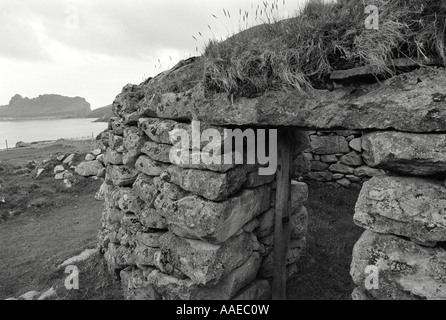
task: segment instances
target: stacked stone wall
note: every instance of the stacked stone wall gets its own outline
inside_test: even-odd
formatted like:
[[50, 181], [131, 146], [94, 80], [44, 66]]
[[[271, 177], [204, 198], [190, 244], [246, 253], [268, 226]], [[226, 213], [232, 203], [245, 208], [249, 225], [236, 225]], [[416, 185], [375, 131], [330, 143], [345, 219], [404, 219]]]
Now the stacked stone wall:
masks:
[[[111, 119], [109, 129], [101, 138], [107, 147], [104, 158], [106, 169], [105, 181], [101, 189], [105, 204], [99, 236], [99, 245], [111, 272], [121, 279], [126, 299], [271, 299], [271, 281], [274, 271], [273, 249], [274, 245], [274, 225], [276, 190], [275, 175], [265, 176], [259, 175], [258, 165], [246, 164], [187, 164], [170, 160], [169, 153], [173, 146], [169, 135], [175, 128], [191, 132], [191, 123], [155, 118], [141, 117], [139, 113], [122, 111], [136, 101], [131, 98], [135, 95], [128, 94], [115, 102], [116, 117]], [[305, 250], [307, 229], [307, 213], [305, 205], [309, 191], [305, 183], [293, 181], [291, 188], [291, 236], [287, 257], [287, 273], [289, 278], [298, 271], [297, 261]], [[304, 140], [308, 137], [296, 130], [297, 140]], [[212, 128], [220, 131], [225, 128], [201, 124], [207, 129]], [[295, 150], [296, 160], [302, 156], [301, 150]]]
[[350, 130], [331, 130], [327, 131], [308, 131], [310, 144], [303, 154], [304, 160], [310, 168], [309, 172], [303, 174], [303, 180], [326, 184], [335, 187], [343, 187], [360, 189], [363, 183], [372, 177], [385, 174], [384, 170], [372, 168], [369, 164], [368, 159], [364, 157], [364, 153], [369, 151], [363, 149], [362, 140], [363, 132]]
[[432, 299], [446, 299], [446, 190], [445, 186], [446, 166], [446, 135], [441, 133], [422, 134], [391, 131], [369, 133], [364, 136], [362, 145], [369, 151], [364, 155], [369, 163], [376, 167], [388, 170], [389, 174], [375, 177], [364, 183], [356, 204], [354, 222], [366, 230], [354, 247], [351, 268], [351, 274], [355, 283], [358, 287], [353, 294], [353, 299], [409, 299], [413, 300]]

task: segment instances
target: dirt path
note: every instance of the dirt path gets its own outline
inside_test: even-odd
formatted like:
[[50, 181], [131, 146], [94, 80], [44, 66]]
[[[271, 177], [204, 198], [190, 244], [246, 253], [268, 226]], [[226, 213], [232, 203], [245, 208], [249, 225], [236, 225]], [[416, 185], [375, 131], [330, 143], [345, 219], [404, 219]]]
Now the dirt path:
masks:
[[103, 206], [102, 202], [94, 200], [94, 194], [76, 196], [71, 203], [48, 212], [38, 217], [28, 216], [19, 217], [0, 225], [0, 284], [0, 299], [17, 296], [31, 290], [43, 290], [52, 280], [48, 278], [57, 265], [66, 259], [79, 253], [85, 249], [94, 247], [100, 224], [100, 219]]

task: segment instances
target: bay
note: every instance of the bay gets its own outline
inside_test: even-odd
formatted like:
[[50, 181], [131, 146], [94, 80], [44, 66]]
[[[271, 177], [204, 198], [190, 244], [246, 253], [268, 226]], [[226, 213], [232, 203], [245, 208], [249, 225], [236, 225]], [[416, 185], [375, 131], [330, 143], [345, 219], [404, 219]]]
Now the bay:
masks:
[[7, 139], [9, 148], [14, 147], [18, 141], [30, 142], [52, 140], [56, 140], [62, 138], [66, 139], [87, 138], [95, 137], [107, 128], [107, 123], [101, 122], [92, 122], [97, 119], [83, 119], [46, 119], [26, 120], [4, 121], [0, 121], [0, 149], [6, 149], [6, 141]]

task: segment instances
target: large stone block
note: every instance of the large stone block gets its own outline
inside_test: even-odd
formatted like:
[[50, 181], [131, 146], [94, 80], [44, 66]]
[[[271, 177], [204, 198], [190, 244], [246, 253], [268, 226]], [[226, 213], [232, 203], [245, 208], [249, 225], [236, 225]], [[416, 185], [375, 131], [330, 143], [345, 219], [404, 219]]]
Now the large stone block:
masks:
[[[418, 245], [412, 242], [393, 235], [378, 234], [371, 231], [365, 231], [354, 247], [350, 273], [356, 285], [374, 299], [385, 300], [446, 299], [446, 288], [445, 284], [446, 278], [446, 251], [441, 248], [430, 248]], [[371, 284], [378, 285], [376, 289], [365, 290], [365, 284], [370, 282], [371, 277], [370, 265], [378, 268], [374, 273], [376, 282]]]
[[[222, 150], [221, 145], [225, 142], [219, 142], [217, 141], [209, 146], [207, 152], [202, 149], [185, 150], [178, 146], [173, 146], [170, 150], [170, 162], [182, 168], [191, 169], [207, 170], [219, 172], [225, 172], [234, 168], [237, 166], [235, 157], [236, 153], [231, 151], [226, 154], [224, 148]], [[231, 159], [228, 164], [225, 158]], [[246, 159], [243, 159], [243, 164], [246, 164]], [[210, 148], [213, 144], [214, 148]], [[215, 156], [215, 160], [212, 156]]]
[[86, 177], [99, 175], [102, 170], [103, 173], [104, 167], [102, 163], [96, 160], [92, 161], [86, 161], [81, 163], [76, 167], [75, 172], [80, 175]]
[[270, 189], [265, 186], [254, 189], [247, 189], [236, 195], [222, 202], [214, 202], [206, 200], [194, 195], [183, 198], [173, 203], [164, 213], [169, 224], [169, 229], [179, 236], [189, 238], [200, 239], [215, 243], [222, 243], [238, 232], [245, 224], [269, 208], [270, 200]]
[[179, 186], [173, 183], [171, 183], [161, 179], [160, 177], [156, 177], [155, 176], [154, 181], [157, 186], [159, 191], [163, 194], [163, 196], [169, 199], [174, 201], [179, 200], [185, 197], [190, 195], [190, 192], [187, 191], [183, 189]]
[[401, 132], [374, 132], [363, 136], [362, 146], [364, 150], [363, 156], [365, 161], [369, 166], [405, 174], [412, 175], [425, 176], [439, 174], [446, 174], [446, 134], [420, 134]]
[[110, 147], [108, 148], [107, 149], [104, 158], [105, 165], [106, 164], [120, 165], [123, 164], [123, 158], [122, 153], [120, 153]]
[[154, 178], [141, 173], [138, 176], [136, 180], [133, 184], [133, 189], [137, 196], [144, 201], [150, 206], [153, 206], [153, 202], [154, 202], [159, 193], [158, 186], [154, 183]]
[[346, 153], [350, 152], [348, 143], [344, 137], [340, 136], [319, 136], [315, 135], [310, 137], [310, 141], [313, 153], [319, 155], [326, 155], [342, 153]]
[[135, 167], [136, 169], [145, 174], [151, 176], [159, 176], [162, 172], [168, 168], [168, 165], [164, 163], [153, 160], [147, 156], [143, 155], [141, 156], [140, 156], [136, 162]]
[[161, 174], [163, 180], [179, 185], [183, 189], [213, 201], [221, 201], [228, 198], [231, 194], [240, 189], [243, 184], [246, 180], [247, 170], [245, 166], [239, 166], [225, 173], [219, 173], [211, 171], [188, 169], [183, 169], [176, 166], [171, 166]]
[[419, 242], [427, 244], [446, 241], [446, 188], [441, 181], [430, 180], [421, 178], [411, 177], [379, 176], [365, 182], [359, 196], [355, 209], [354, 219], [356, 224], [379, 233], [389, 233], [404, 236]]
[[126, 149], [127, 150], [136, 153], [140, 152], [145, 143], [149, 140], [144, 134], [138, 127], [127, 127], [124, 129], [123, 140], [123, 144]]
[[145, 208], [145, 209], [138, 213], [136, 213], [138, 219], [143, 226], [148, 229], [158, 229], [163, 230], [167, 229], [167, 221], [164, 216], [161, 215], [159, 211], [153, 208]]
[[[220, 280], [217, 284], [204, 286], [196, 284], [189, 279], [179, 279], [156, 270], [149, 274], [148, 278], [148, 282], [153, 285], [160, 294], [167, 300], [228, 300], [235, 296], [239, 290], [255, 279], [258, 270], [260, 266], [261, 259], [258, 253], [253, 253], [247, 261], [239, 267]], [[264, 284], [262, 284], [258, 293], [264, 293]], [[248, 291], [251, 295], [254, 293]]]
[[112, 184], [116, 186], [125, 186], [132, 185], [137, 178], [139, 172], [132, 168], [126, 166], [122, 166], [108, 165], [106, 171], [106, 181], [108, 184]]
[[172, 145], [153, 142], [154, 141], [149, 141], [144, 144], [144, 145], [141, 150], [141, 152], [145, 154], [151, 158], [152, 159], [157, 161], [166, 163], [170, 163], [169, 154], [172, 147]]
[[156, 118], [141, 118], [138, 122], [139, 128], [145, 132], [149, 137], [153, 141], [158, 143], [167, 144], [172, 144], [169, 133], [175, 129], [190, 130], [190, 125], [171, 120], [160, 119]]
[[121, 188], [120, 192], [119, 193], [117, 201], [117, 205], [119, 209], [126, 213], [129, 212], [135, 213], [140, 212], [142, 208], [144, 208], [145, 204], [144, 203], [131, 188]]
[[244, 232], [229, 239], [225, 242], [219, 245], [212, 244], [204, 241], [181, 238], [170, 232], [168, 232], [159, 238], [160, 245], [166, 262], [174, 266], [191, 279], [194, 283], [203, 285], [212, 284], [216, 284], [224, 277], [247, 261], [253, 252], [253, 244], [248, 233]]

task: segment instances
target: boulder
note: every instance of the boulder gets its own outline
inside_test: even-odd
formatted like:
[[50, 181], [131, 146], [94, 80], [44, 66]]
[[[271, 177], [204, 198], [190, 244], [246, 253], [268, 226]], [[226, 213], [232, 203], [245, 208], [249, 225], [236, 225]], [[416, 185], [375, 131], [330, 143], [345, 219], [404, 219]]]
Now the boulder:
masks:
[[175, 129], [190, 130], [190, 125], [184, 124], [176, 121], [154, 118], [140, 118], [138, 122], [138, 127], [146, 133], [151, 140], [157, 143], [166, 144], [173, 144], [170, 139], [169, 133]]
[[356, 204], [354, 219], [356, 224], [370, 230], [381, 233], [389, 233], [404, 236], [424, 244], [429, 244], [446, 241], [446, 222], [445, 217], [446, 209], [446, 188], [441, 181], [430, 180], [421, 178], [411, 177], [381, 176], [372, 179], [364, 183]]
[[133, 184], [133, 189], [135, 193], [138, 197], [144, 201], [149, 205], [152, 205], [155, 199], [158, 196], [159, 192], [158, 187], [155, 183], [153, 177], [148, 176], [144, 174], [139, 174], [136, 180]]
[[54, 167], [54, 174], [57, 174], [65, 171], [65, 169], [63, 165], [58, 165]]
[[[237, 166], [235, 159], [235, 152], [231, 152], [226, 155], [218, 142], [215, 146], [217, 150], [214, 155], [218, 155], [218, 160], [214, 161], [214, 159], [210, 157], [210, 152], [208, 152], [197, 150], [185, 150], [177, 146], [173, 146], [170, 150], [170, 162], [182, 168], [205, 170], [209, 170], [217, 172], [225, 172], [234, 168]], [[231, 160], [227, 162], [224, 157], [229, 157]], [[245, 160], [242, 164], [246, 164]]]
[[240, 189], [246, 180], [247, 170], [246, 166], [239, 166], [225, 173], [219, 173], [211, 171], [189, 169], [185, 169], [175, 166], [171, 166], [161, 174], [162, 179], [178, 185], [183, 189], [213, 201], [221, 201], [228, 198], [231, 194]]
[[107, 184], [111, 184], [117, 186], [128, 186], [133, 184], [137, 178], [140, 172], [132, 168], [126, 166], [122, 166], [108, 165], [106, 171], [106, 175], [105, 179]]
[[[160, 292], [164, 299], [169, 300], [228, 300], [234, 297], [246, 285], [254, 280], [260, 265], [261, 260], [258, 253], [253, 253], [249, 259], [242, 265], [231, 272], [216, 284], [212, 285], [202, 286], [195, 284], [189, 279], [179, 279], [156, 270], [149, 274], [148, 278], [148, 282], [153, 284], [157, 291]], [[252, 288], [242, 296], [251, 296], [256, 293], [263, 296], [268, 296], [265, 292], [265, 285], [263, 282], [258, 291], [252, 292], [254, 288]]]
[[150, 229], [165, 230], [167, 229], [167, 221], [157, 209], [151, 208], [146, 207], [146, 208], [137, 213], [136, 214], [140, 223], [146, 228]]
[[109, 164], [118, 165], [123, 164], [122, 153], [120, 153], [113, 149], [109, 147], [110, 148], [107, 148], [104, 158], [104, 162], [105, 164]]
[[136, 127], [127, 127], [124, 129], [123, 138], [123, 145], [127, 151], [133, 154], [139, 155], [141, 152], [141, 150], [144, 145], [148, 140], [148, 139], [141, 130], [140, 130]]
[[70, 164], [74, 159], [76, 155], [77, 154], [70, 154], [70, 155], [66, 157], [63, 161], [63, 164]]
[[263, 186], [255, 189], [247, 189], [236, 195], [222, 202], [214, 202], [203, 199], [195, 195], [188, 196], [173, 203], [164, 213], [169, 225], [169, 229], [179, 236], [189, 238], [200, 239], [214, 243], [223, 243], [235, 234], [248, 222], [269, 208], [270, 202], [270, 188]]
[[164, 259], [168, 263], [176, 267], [191, 279], [193, 283], [205, 285], [210, 284], [216, 284], [227, 275], [246, 262], [252, 254], [253, 250], [253, 245], [247, 233], [242, 233], [229, 239], [224, 243], [217, 245], [202, 241], [183, 238], [177, 236], [171, 232], [168, 232], [159, 238], [161, 249], [166, 253]]
[[172, 147], [172, 145], [159, 143], [156, 143], [152, 141], [147, 141], [144, 145], [141, 150], [141, 152], [145, 154], [151, 158], [152, 159], [157, 161], [166, 163], [170, 163], [169, 154], [170, 151]]
[[159, 176], [162, 172], [168, 168], [168, 165], [164, 163], [153, 160], [147, 156], [143, 155], [141, 155], [136, 162], [135, 167], [136, 169], [145, 174], [149, 176]]
[[421, 134], [401, 132], [376, 132], [364, 135], [362, 145], [364, 151], [363, 156], [365, 161], [369, 166], [409, 175], [426, 176], [440, 174], [446, 174], [446, 134]]
[[[367, 230], [363, 234], [354, 247], [350, 273], [356, 285], [374, 299], [381, 300], [446, 300], [446, 288], [444, 284], [446, 277], [446, 251], [441, 248], [430, 248], [418, 245], [412, 242], [393, 235], [380, 234]], [[365, 284], [371, 282], [369, 277], [373, 275], [366, 267], [376, 266], [378, 272], [375, 278], [378, 282], [374, 283], [379, 288], [366, 290]]]
[[93, 176], [97, 176], [100, 171], [104, 168], [103, 164], [101, 162], [94, 160], [96, 161], [86, 161], [81, 163], [76, 167], [75, 172], [80, 175], [86, 177]]
[[311, 136], [310, 141], [313, 153], [319, 155], [328, 155], [340, 153], [348, 153], [350, 150], [347, 142], [344, 137], [340, 136]]

